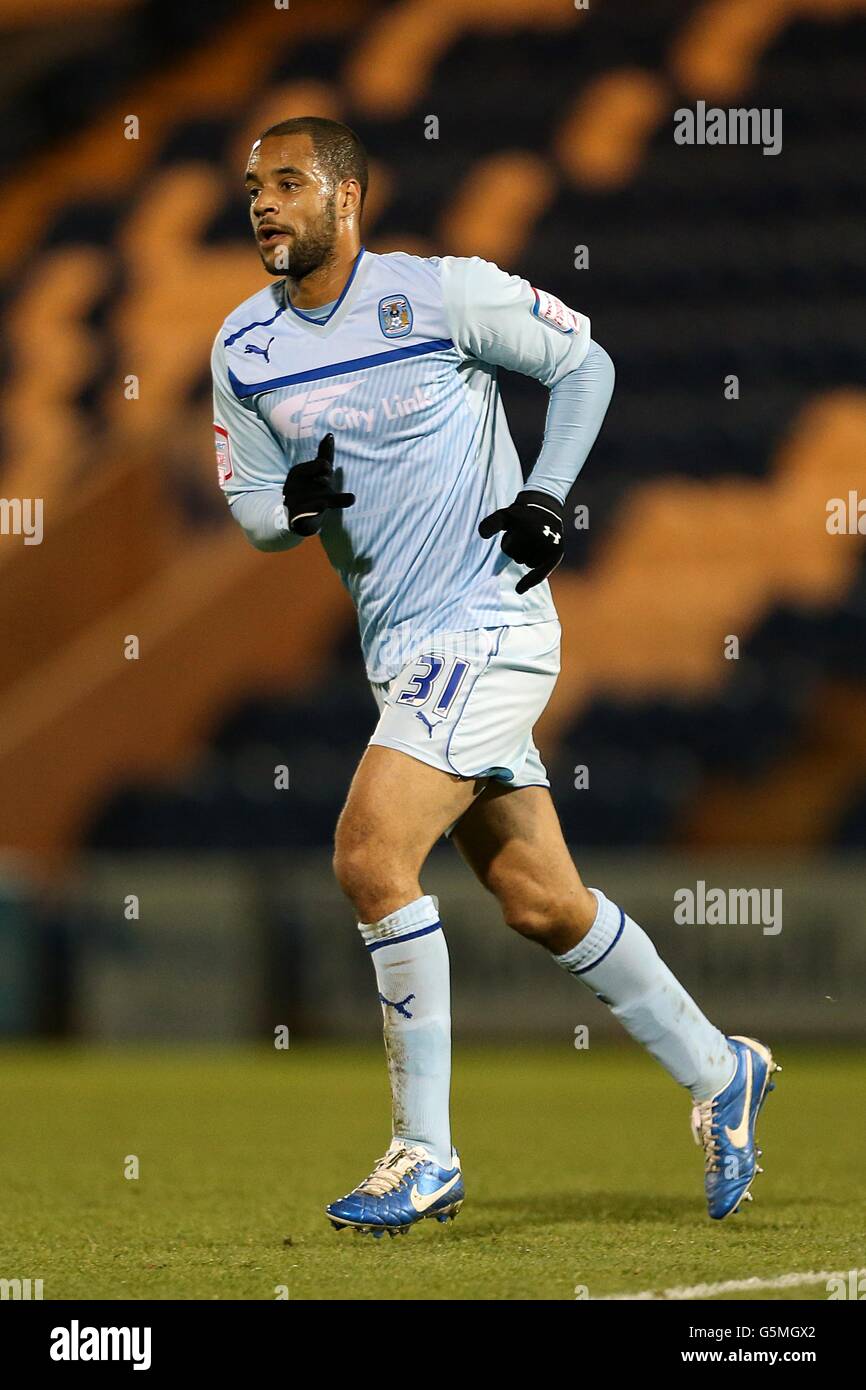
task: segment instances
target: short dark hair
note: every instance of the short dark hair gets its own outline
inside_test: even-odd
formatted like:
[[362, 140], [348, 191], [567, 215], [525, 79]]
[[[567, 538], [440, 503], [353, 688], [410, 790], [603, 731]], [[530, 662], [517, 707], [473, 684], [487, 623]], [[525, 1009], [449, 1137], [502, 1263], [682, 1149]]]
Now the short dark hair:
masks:
[[326, 169], [335, 185], [345, 179], [354, 177], [360, 185], [362, 209], [366, 197], [368, 182], [368, 164], [366, 152], [362, 143], [354, 131], [342, 123], [325, 118], [313, 116], [303, 116], [285, 120], [271, 126], [262, 133], [260, 140], [273, 136], [294, 135], [309, 135], [317, 158]]

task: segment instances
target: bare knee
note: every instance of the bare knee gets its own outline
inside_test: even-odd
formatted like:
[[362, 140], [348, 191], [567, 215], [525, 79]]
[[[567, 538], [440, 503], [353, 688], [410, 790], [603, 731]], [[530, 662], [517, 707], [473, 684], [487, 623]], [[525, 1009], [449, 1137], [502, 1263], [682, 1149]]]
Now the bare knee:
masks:
[[365, 842], [353, 842], [346, 837], [337, 836], [333, 859], [333, 871], [339, 885], [348, 898], [357, 906], [366, 900], [376, 890], [378, 877], [376, 859]]
[[416, 874], [410, 865], [402, 863], [398, 855], [390, 849], [386, 857], [374, 838], [359, 838], [349, 834], [338, 832], [333, 859], [333, 871], [339, 886], [352, 903], [360, 921], [375, 922], [421, 895]]

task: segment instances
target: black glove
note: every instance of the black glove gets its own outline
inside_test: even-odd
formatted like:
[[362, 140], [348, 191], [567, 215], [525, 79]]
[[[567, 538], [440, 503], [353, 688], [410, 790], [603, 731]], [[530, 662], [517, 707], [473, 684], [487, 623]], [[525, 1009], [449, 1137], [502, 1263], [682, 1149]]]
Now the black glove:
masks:
[[489, 538], [499, 531], [505, 531], [500, 545], [503, 552], [518, 563], [531, 567], [529, 572], [517, 582], [516, 591], [522, 594], [548, 577], [563, 558], [563, 543], [564, 529], [561, 504], [553, 497], [545, 493], [528, 490], [521, 492], [510, 506], [496, 510], [480, 522], [478, 530], [482, 538]]
[[290, 531], [301, 536], [310, 536], [318, 533], [321, 527], [325, 510], [352, 506], [355, 501], [355, 494], [336, 492], [333, 475], [334, 435], [328, 432], [321, 440], [316, 458], [293, 466], [287, 476], [283, 490]]

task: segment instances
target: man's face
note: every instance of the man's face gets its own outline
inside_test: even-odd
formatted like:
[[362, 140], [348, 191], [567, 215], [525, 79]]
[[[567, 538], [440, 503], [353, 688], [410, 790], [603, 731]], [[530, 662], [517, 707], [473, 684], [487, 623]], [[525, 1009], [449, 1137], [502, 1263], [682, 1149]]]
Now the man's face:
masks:
[[336, 192], [316, 161], [311, 138], [305, 135], [267, 137], [253, 146], [246, 171], [246, 184], [250, 201], [250, 217], [262, 261], [267, 271], [274, 275], [288, 274], [294, 279], [301, 279], [324, 263], [332, 253], [336, 235]]

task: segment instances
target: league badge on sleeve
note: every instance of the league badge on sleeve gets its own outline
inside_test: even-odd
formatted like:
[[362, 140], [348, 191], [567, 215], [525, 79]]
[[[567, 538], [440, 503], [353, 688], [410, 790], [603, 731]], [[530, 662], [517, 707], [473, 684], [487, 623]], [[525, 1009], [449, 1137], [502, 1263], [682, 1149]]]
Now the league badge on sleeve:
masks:
[[560, 300], [549, 292], [532, 287], [535, 299], [532, 311], [536, 317], [546, 322], [563, 334], [579, 333], [581, 320], [579, 314], [567, 306]]
[[381, 330], [386, 337], [393, 338], [403, 337], [410, 333], [413, 325], [413, 314], [411, 306], [405, 295], [395, 294], [382, 299], [379, 303], [378, 310], [379, 322]]
[[218, 481], [220, 487], [224, 487], [233, 475], [229, 435], [225, 428], [215, 423], [214, 426]]

